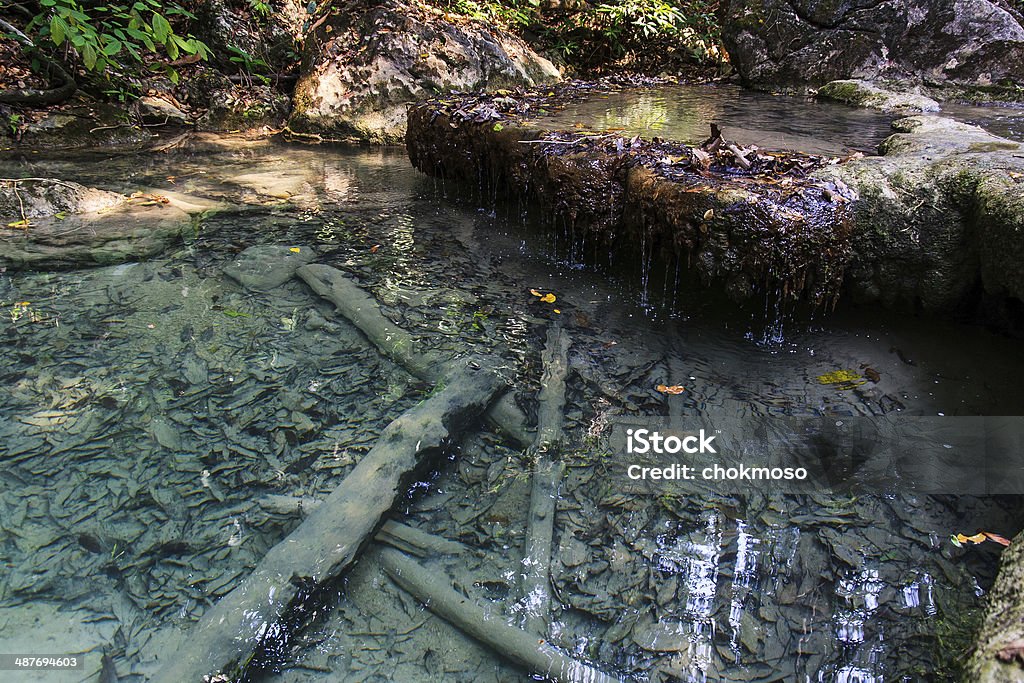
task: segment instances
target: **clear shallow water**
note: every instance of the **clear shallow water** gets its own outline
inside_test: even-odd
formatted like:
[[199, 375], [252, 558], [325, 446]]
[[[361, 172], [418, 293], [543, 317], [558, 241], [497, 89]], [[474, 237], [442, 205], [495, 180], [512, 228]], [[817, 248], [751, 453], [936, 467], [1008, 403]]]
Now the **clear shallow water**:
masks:
[[952, 103], [944, 103], [941, 108], [943, 113], [964, 122], [980, 126], [996, 135], [1013, 140], [1024, 141], [1024, 106], [1006, 106], [968, 105]]
[[[243, 248], [264, 242], [300, 246], [350, 273], [379, 298], [386, 313], [436, 349], [488, 351], [508, 359], [527, 398], [537, 388], [545, 327], [557, 317], [573, 337], [567, 418], [569, 465], [558, 507], [554, 583], [563, 606], [552, 641], [636, 680], [929, 680], [967, 648], [965, 630], [995, 569], [997, 551], [989, 545], [957, 550], [945, 541], [951, 533], [983, 528], [1011, 536], [1017, 500], [891, 495], [726, 496], [697, 490], [659, 497], [610, 477], [601, 420], [619, 415], [868, 415], [897, 410], [918, 414], [1021, 414], [1022, 361], [1013, 343], [978, 329], [846, 308], [811, 320], [776, 319], [774, 307], [738, 313], [705, 296], [673, 289], [674, 265], [618, 253], [613, 277], [588, 267], [582, 248], [559, 229], [524, 222], [516, 203], [479, 207], [468, 195], [413, 172], [400, 151], [307, 150], [256, 145], [205, 153], [42, 160], [12, 164], [23, 175], [53, 175], [126, 192], [148, 187], [223, 199], [236, 209], [206, 218], [195, 237], [150, 263], [54, 273], [5, 273], [0, 280], [3, 397], [0, 402], [0, 562], [0, 651], [90, 652], [94, 671], [102, 648], [114, 651], [120, 675], [151, 673], [187, 624], [234, 585], [298, 520], [260, 505], [265, 495], [322, 496], [353, 466], [388, 421], [423, 398], [426, 388], [382, 357], [299, 282], [257, 295], [222, 274]], [[525, 674], [459, 634], [399, 591], [370, 559], [346, 576], [330, 609], [319, 612], [266, 680], [525, 680]], [[482, 432], [424, 481], [400, 512], [403, 520], [470, 546], [467, 555], [436, 562], [466, 593], [513, 616], [520, 613], [517, 578], [529, 489], [527, 457]], [[820, 374], [865, 364], [879, 371], [880, 381], [845, 391], [816, 381]], [[557, 293], [559, 313], [530, 294], [531, 287]], [[684, 384], [685, 394], [669, 398], [653, 389], [658, 384]], [[28, 302], [33, 315], [13, 315], [17, 302]]]
[[766, 150], [782, 150], [831, 155], [844, 155], [854, 151], [872, 153], [889, 133], [892, 116], [868, 109], [858, 109], [831, 102], [819, 102], [802, 97], [768, 94], [725, 85], [681, 85], [645, 90], [634, 90], [594, 96], [544, 116], [541, 124], [552, 129], [571, 129], [579, 125], [595, 131], [615, 130], [626, 136], [639, 135], [646, 138], [657, 136], [697, 144], [709, 138], [711, 123], [718, 123], [728, 139], [745, 146], [754, 145]]

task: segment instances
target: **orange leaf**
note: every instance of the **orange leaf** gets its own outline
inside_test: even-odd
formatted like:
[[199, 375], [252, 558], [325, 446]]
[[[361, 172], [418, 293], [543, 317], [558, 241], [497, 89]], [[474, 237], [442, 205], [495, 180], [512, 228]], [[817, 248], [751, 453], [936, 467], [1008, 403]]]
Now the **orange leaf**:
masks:
[[658, 385], [654, 388], [659, 392], [672, 395], [677, 395], [682, 393], [686, 390], [683, 386], [677, 385], [669, 386], [665, 385]]
[[535, 289], [529, 289], [530, 293], [534, 296], [539, 297], [543, 297], [542, 293]]
[[963, 543], [969, 542], [973, 544], [979, 544], [987, 540], [984, 533], [979, 533], [972, 536], [966, 536], [959, 532], [956, 536], [957, 540]]
[[1001, 545], [1006, 546], [1010, 546], [1010, 540], [1009, 540], [1002, 536], [994, 533], [986, 532], [982, 532], [988, 539]]
[[376, 244], [370, 248], [370, 253], [373, 254], [377, 253], [380, 248], [381, 244]]
[[548, 293], [541, 297], [540, 301], [544, 303], [554, 303], [556, 300], [556, 296], [552, 293]]

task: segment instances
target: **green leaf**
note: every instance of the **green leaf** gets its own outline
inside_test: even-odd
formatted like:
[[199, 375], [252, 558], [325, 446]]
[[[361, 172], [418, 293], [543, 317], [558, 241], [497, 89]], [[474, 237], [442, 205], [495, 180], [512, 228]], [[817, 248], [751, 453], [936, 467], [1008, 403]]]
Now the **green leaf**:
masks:
[[157, 42], [166, 44], [169, 36], [174, 32], [169, 23], [161, 14], [154, 12], [152, 18], [153, 36], [156, 38]]
[[90, 43], [86, 43], [82, 48], [81, 52], [84, 64], [88, 70], [94, 70], [96, 65], [98, 56], [94, 46]]
[[168, 56], [173, 60], [178, 58], [179, 54], [179, 49], [177, 44], [172, 40], [168, 40], [165, 45]]
[[113, 56], [117, 54], [121, 51], [122, 47], [121, 41], [116, 39], [110, 39], [109, 41], [103, 49], [103, 54], [107, 56]]
[[66, 36], [66, 31], [67, 25], [63, 19], [56, 15], [52, 17], [50, 24], [50, 31], [51, 37], [55, 45], [59, 46], [64, 43]]

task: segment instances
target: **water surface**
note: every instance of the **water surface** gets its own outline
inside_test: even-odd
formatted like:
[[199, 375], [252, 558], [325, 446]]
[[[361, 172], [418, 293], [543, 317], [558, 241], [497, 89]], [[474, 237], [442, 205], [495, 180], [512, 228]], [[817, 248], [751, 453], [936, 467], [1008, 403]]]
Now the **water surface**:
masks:
[[[260, 504], [267, 495], [325, 496], [372, 445], [383, 426], [430, 391], [372, 347], [327, 305], [296, 280], [266, 294], [247, 291], [222, 272], [246, 247], [267, 242], [312, 250], [374, 292], [385, 313], [438, 351], [492, 353], [505, 359], [528, 412], [540, 377], [540, 355], [547, 326], [557, 321], [571, 334], [567, 471], [558, 504], [553, 582], [561, 605], [550, 641], [635, 681], [830, 681], [930, 680], [955, 668], [998, 560], [995, 547], [952, 548], [948, 535], [984, 528], [1011, 536], [1018, 501], [886, 492], [868, 496], [758, 494], [732, 497], [701, 489], [656, 496], [609, 476], [606, 424], [614, 416], [724, 415], [1022, 414], [1024, 363], [1015, 344], [982, 329], [849, 307], [808, 317], [785, 315], [769, 297], [752, 311], [723, 307], [715, 298], [679, 288], [675, 262], [636, 253], [614, 254], [612, 273], [561, 228], [526, 219], [516, 201], [493, 204], [415, 173], [399, 150], [304, 149], [226, 144], [221, 150], [12, 161], [18, 175], [55, 176], [121, 191], [175, 191], [224, 200], [234, 209], [200, 219], [196, 232], [164, 257], [141, 263], [65, 272], [6, 272], [0, 278], [3, 397], [0, 401], [0, 562], [0, 651], [87, 652], [94, 672], [102, 648], [112, 652], [123, 680], [152, 673], [180, 641], [181, 631], [230, 588], [300, 520]], [[336, 597], [286, 647], [274, 649], [265, 681], [521, 681], [528, 675], [436, 619], [385, 578], [370, 556], [338, 584]], [[396, 517], [471, 547], [469, 554], [431, 562], [469, 596], [518, 621], [524, 609], [517, 588], [529, 487], [529, 457], [481, 429], [423, 480]], [[879, 380], [844, 389], [818, 381], [827, 371], [875, 369]], [[666, 397], [655, 386], [685, 385], [684, 394]], [[556, 304], [542, 303], [530, 289], [556, 293]], [[730, 115], [756, 112], [745, 99]]]

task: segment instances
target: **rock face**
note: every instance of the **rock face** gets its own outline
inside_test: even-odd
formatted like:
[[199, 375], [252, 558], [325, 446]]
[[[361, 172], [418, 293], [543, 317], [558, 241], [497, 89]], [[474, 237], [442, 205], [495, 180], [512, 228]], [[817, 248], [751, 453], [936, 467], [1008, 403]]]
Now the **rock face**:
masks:
[[1024, 34], [1019, 15], [998, 0], [729, 0], [721, 4], [720, 15], [723, 26], [723, 40], [735, 67], [747, 84], [761, 88], [814, 88], [832, 80], [852, 78], [917, 81], [931, 86], [1000, 86], [1024, 83]]
[[855, 223], [852, 259], [846, 270], [846, 291], [856, 299], [900, 309], [919, 309], [935, 312], [967, 312], [983, 299], [1018, 310], [1024, 300], [1024, 184], [1024, 162], [1021, 144], [993, 136], [979, 128], [936, 116], [915, 116], [895, 122], [896, 133], [882, 144], [882, 156], [865, 158], [818, 174], [840, 179], [858, 192], [860, 199], [854, 206]]
[[406, 105], [444, 91], [496, 89], [554, 81], [560, 77], [556, 68], [517, 38], [494, 31], [482, 23], [450, 19], [435, 10], [391, 0], [378, 1], [356, 0], [336, 9], [317, 29], [307, 42], [302, 74], [295, 91], [290, 127], [297, 132], [320, 134], [332, 138], [355, 138], [380, 143], [401, 143], [405, 136]]

